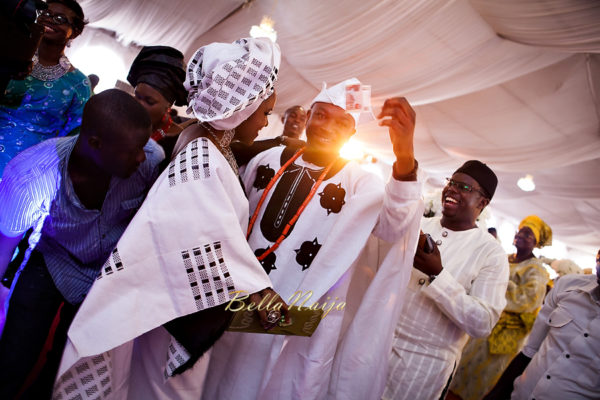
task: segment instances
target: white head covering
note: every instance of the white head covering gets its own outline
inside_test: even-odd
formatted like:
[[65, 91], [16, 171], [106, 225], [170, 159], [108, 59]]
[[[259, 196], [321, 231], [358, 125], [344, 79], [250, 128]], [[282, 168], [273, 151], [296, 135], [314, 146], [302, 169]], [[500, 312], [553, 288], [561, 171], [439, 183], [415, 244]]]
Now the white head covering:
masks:
[[569, 259], [560, 259], [552, 261], [550, 265], [552, 269], [556, 271], [559, 276], [562, 276], [570, 274], [582, 274], [581, 268], [573, 261]]
[[[346, 86], [351, 85], [362, 84], [357, 78], [350, 78], [335, 85], [327, 88], [327, 84], [323, 81], [321, 92], [315, 97], [311, 103], [311, 105], [317, 102], [321, 102], [333, 104], [347, 111], [346, 92]], [[347, 112], [349, 114], [354, 118], [356, 125], [374, 120], [375, 118], [370, 108], [370, 98], [369, 101], [369, 107], [368, 111], [359, 111], [359, 110]]]
[[198, 49], [188, 64], [184, 86], [188, 91], [189, 113], [193, 111], [194, 115], [201, 121], [209, 122], [215, 129], [224, 130], [233, 129], [249, 117], [259, 106], [266, 99], [272, 94], [280, 65], [281, 55], [279, 47], [268, 38], [242, 38], [233, 43], [213, 43]]

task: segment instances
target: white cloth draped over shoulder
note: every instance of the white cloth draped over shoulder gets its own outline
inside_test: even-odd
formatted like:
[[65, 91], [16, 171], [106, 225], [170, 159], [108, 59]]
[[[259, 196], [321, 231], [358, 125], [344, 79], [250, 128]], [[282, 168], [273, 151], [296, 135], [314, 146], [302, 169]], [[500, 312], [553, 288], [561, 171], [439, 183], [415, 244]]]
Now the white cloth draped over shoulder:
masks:
[[[243, 290], [252, 293], [271, 286], [269, 278], [246, 243], [245, 232], [248, 221], [248, 204], [239, 181], [218, 149], [207, 138], [199, 138], [189, 143], [160, 176], [150, 191], [144, 203], [120, 240], [83, 303], [69, 330], [69, 337], [63, 356], [54, 393], [56, 399], [66, 390], [72, 395], [76, 389], [84, 398], [110, 393], [117, 398], [127, 392], [128, 368], [134, 339], [173, 319], [228, 302], [232, 291]], [[130, 357], [109, 353], [118, 346]], [[155, 351], [164, 351], [165, 365], [167, 360], [167, 347]], [[89, 390], [95, 384], [98, 391]], [[118, 370], [110, 366], [123, 366]]]
[[[273, 287], [287, 301], [296, 290], [313, 294], [306, 307], [316, 301], [320, 304], [345, 301], [347, 305], [343, 311], [334, 309], [323, 319], [312, 337], [280, 336], [226, 332], [213, 348], [203, 395], [203, 399], [301, 399], [379, 399], [384, 387], [393, 330], [410, 273], [418, 236], [419, 222], [423, 208], [420, 183], [391, 180], [386, 187], [381, 180], [350, 162], [334, 175], [325, 179], [287, 237], [275, 252], [275, 268], [269, 271]], [[260, 154], [250, 161], [243, 174], [251, 211], [255, 208], [265, 185], [257, 185], [268, 166], [275, 171], [280, 167], [282, 148], [275, 148]], [[250, 246], [255, 251], [273, 244], [264, 237], [260, 223], [273, 215], [273, 206], [280, 213], [278, 205], [269, 203], [279, 189], [277, 183], [266, 198], [249, 239]], [[342, 208], [328, 209], [324, 201], [327, 187], [345, 190], [343, 200], [335, 200]], [[307, 170], [320, 168], [298, 158], [290, 168], [302, 174], [316, 173]], [[312, 244], [319, 249], [309, 253], [313, 258], [309, 265], [301, 263], [303, 248]], [[390, 242], [380, 248], [380, 241], [372, 233]]]

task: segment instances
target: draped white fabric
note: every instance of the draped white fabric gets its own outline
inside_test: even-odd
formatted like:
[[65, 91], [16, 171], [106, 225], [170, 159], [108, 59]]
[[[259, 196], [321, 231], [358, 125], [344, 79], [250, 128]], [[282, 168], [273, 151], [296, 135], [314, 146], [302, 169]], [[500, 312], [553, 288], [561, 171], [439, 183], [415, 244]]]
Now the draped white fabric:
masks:
[[[243, 36], [267, 14], [274, 20], [283, 56], [278, 91], [277, 113], [294, 104], [308, 105], [324, 81], [334, 83], [353, 76], [372, 86], [376, 111], [386, 97], [404, 95], [417, 107], [416, 152], [421, 168], [429, 173], [431, 182], [441, 185], [442, 179], [466, 159], [477, 158], [490, 164], [499, 175], [500, 185], [492, 204], [495, 211], [515, 222], [532, 213], [538, 214], [552, 226], [556, 238], [577, 250], [594, 255], [600, 245], [600, 101], [600, 2], [592, 0], [355, 0], [333, 1], [311, 0], [255, 0], [246, 4], [241, 0], [206, 1], [184, 0], [81, 0], [92, 27], [114, 30], [119, 38], [141, 44], [165, 44], [177, 47], [189, 57], [196, 48], [213, 41], [232, 41]], [[387, 132], [373, 123], [362, 128], [355, 138], [381, 159], [390, 161], [392, 156]], [[516, 180], [527, 173], [534, 175], [537, 190], [527, 194], [516, 187]], [[274, 119], [262, 136], [276, 136], [282, 126]]]

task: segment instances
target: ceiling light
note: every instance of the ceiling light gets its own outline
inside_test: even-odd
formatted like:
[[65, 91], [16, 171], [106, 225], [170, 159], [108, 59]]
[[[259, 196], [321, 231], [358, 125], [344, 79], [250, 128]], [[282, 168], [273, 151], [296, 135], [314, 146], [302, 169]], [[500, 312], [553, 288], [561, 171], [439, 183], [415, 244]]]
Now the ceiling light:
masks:
[[267, 37], [275, 43], [277, 38], [277, 33], [274, 29], [274, 22], [269, 16], [264, 16], [261, 21], [260, 26], [253, 25], [250, 30], [250, 36], [254, 38], [263, 37]]
[[532, 175], [527, 174], [525, 177], [521, 177], [518, 181], [517, 184], [521, 190], [529, 192], [535, 190], [535, 184]]

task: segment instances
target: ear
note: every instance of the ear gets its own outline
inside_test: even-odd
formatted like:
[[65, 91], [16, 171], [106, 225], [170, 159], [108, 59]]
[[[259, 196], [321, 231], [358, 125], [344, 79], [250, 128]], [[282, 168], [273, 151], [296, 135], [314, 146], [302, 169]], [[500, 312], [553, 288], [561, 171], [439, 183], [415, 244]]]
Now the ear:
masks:
[[309, 118], [310, 120], [311, 113], [311, 109], [309, 109], [308, 111], [307, 109], [305, 122], [308, 122]]
[[481, 196], [479, 204], [480, 210], [481, 213], [485, 207], [490, 203], [490, 199], [486, 198], [482, 196]]
[[91, 148], [94, 150], [99, 150], [102, 146], [101, 140], [99, 137], [92, 135], [87, 140], [87, 142], [90, 148]]

